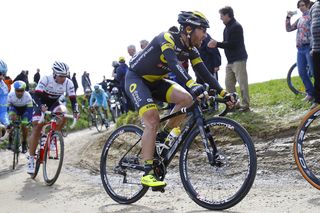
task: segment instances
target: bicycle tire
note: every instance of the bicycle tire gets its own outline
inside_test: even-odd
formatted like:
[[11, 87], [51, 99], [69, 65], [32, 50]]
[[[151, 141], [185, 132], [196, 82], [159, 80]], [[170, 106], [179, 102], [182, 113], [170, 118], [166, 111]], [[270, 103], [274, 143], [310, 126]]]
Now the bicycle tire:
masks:
[[39, 171], [41, 162], [40, 161], [40, 140], [37, 145], [35, 156], [35, 170], [33, 174], [31, 174], [31, 178], [34, 179], [35, 179]]
[[66, 125], [65, 127], [61, 129], [61, 133], [63, 137], [67, 137], [68, 135], [68, 130]]
[[95, 115], [95, 119], [96, 123], [95, 121], [95, 126], [98, 132], [101, 132], [103, 128], [104, 124], [102, 117], [101, 112], [97, 112]]
[[[50, 142], [46, 144], [45, 148], [43, 166], [43, 174], [44, 180], [46, 183], [46, 185], [50, 186], [54, 184], [58, 178], [60, 174], [63, 162], [64, 154], [64, 143], [63, 138], [60, 132], [54, 132], [56, 133], [52, 134]], [[55, 147], [56, 151], [54, 151], [50, 150], [50, 145], [51, 143], [55, 143]]]
[[139, 166], [144, 167], [140, 163], [142, 162], [141, 157], [141, 137], [143, 133], [143, 130], [137, 126], [131, 125], [126, 125], [121, 127], [120, 127], [113, 132], [107, 140], [103, 148], [100, 160], [100, 173], [103, 186], [108, 195], [115, 201], [122, 204], [130, 204], [135, 202], [142, 198], [148, 190], [149, 187], [141, 186], [140, 179], [144, 173], [144, 171], [138, 170], [134, 167], [129, 168], [122, 164], [124, 161]]
[[295, 70], [297, 69], [297, 65], [295, 62], [290, 68], [287, 75], [287, 83], [289, 88], [293, 93], [297, 95], [300, 94], [306, 95], [305, 88], [303, 83], [299, 75], [295, 81], [291, 78], [293, 78], [292, 74], [296, 72]]
[[93, 118], [91, 112], [88, 112], [87, 119], [88, 125], [88, 129], [89, 127], [90, 131], [93, 125]]
[[14, 137], [13, 142], [14, 140], [13, 149], [13, 162], [12, 169], [15, 170], [15, 169], [18, 164], [19, 160], [19, 156], [20, 150], [19, 151], [20, 143], [20, 133], [19, 129], [15, 128], [14, 127], [13, 133]]
[[294, 139], [294, 158], [300, 172], [304, 178], [306, 180], [314, 187], [320, 190], [320, 164], [319, 166], [320, 158], [319, 154], [320, 146], [320, 136], [319, 132], [320, 122], [319, 115], [320, 117], [320, 107], [316, 107], [307, 113], [304, 117], [297, 129]]
[[205, 150], [208, 148], [212, 151], [212, 146], [205, 148], [201, 140], [199, 128], [194, 128], [185, 142], [181, 150], [179, 166], [180, 174], [183, 185], [186, 191], [194, 202], [207, 209], [214, 210], [221, 210], [229, 208], [240, 202], [247, 194], [252, 186], [255, 178], [257, 166], [257, 159], [254, 145], [248, 132], [238, 123], [228, 118], [220, 117], [215, 117], [205, 121], [206, 136], [211, 135], [216, 144], [219, 153], [220, 165], [210, 165], [207, 154]]
[[67, 137], [68, 135], [68, 120], [61, 130], [61, 133], [63, 137]]

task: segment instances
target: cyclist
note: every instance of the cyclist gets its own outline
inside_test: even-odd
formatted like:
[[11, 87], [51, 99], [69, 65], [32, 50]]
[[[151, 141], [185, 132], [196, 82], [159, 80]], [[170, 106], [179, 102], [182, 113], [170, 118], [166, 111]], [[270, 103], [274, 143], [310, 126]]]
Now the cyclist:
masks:
[[86, 106], [87, 101], [89, 106], [89, 103], [92, 91], [90, 88], [86, 88], [85, 91], [82, 102], [82, 108], [83, 110], [87, 107]]
[[10, 135], [11, 131], [10, 132], [11, 126], [13, 121], [15, 121], [20, 118], [22, 126], [22, 153], [26, 153], [27, 151], [27, 143], [28, 129], [26, 125], [30, 123], [32, 119], [33, 105], [33, 100], [29, 92], [24, 90], [26, 90], [26, 83], [22, 81], [18, 80], [13, 83], [14, 91], [11, 91], [8, 96], [9, 118], [10, 124], [8, 129], [9, 133], [9, 142], [7, 148], [11, 150], [12, 144], [12, 135]]
[[[40, 80], [35, 90], [34, 99], [36, 103], [33, 110], [33, 119], [32, 117], [33, 126], [31, 135], [29, 139], [30, 144], [29, 151], [30, 155], [27, 169], [27, 173], [32, 174], [34, 173], [34, 160], [35, 152], [40, 136], [43, 124], [38, 123], [41, 116], [41, 112], [48, 110], [55, 112], [66, 112], [66, 107], [59, 102], [59, 97], [65, 93], [67, 93], [71, 102], [72, 109], [74, 114], [74, 117], [78, 119], [79, 115], [78, 105], [76, 101], [76, 96], [74, 88], [73, 82], [69, 79], [67, 77], [69, 73], [69, 69], [68, 65], [62, 62], [55, 61], [52, 67], [53, 74], [48, 76], [43, 76]], [[64, 120], [59, 120], [57, 128], [60, 132], [66, 121], [66, 117], [62, 119]]]
[[97, 84], [95, 86], [94, 84], [94, 89], [91, 95], [90, 99], [90, 103], [89, 105], [91, 110], [96, 109], [99, 107], [102, 107], [102, 109], [105, 115], [105, 118], [103, 115], [103, 122], [105, 125], [107, 129], [109, 125], [107, 118], [108, 120], [108, 112], [107, 114], [108, 106], [107, 102], [109, 98], [109, 97], [105, 91], [103, 90], [101, 85]]
[[[177, 111], [192, 104], [194, 98], [205, 95], [205, 90], [203, 86], [194, 81], [179, 62], [190, 60], [194, 71], [198, 73], [201, 78], [217, 91], [220, 96], [225, 97], [230, 107], [233, 107], [235, 100], [232, 94], [228, 94], [211, 75], [205, 66], [197, 50], [206, 36], [206, 30], [209, 26], [209, 22], [203, 14], [197, 11], [191, 12], [182, 11], [177, 18], [180, 25], [180, 29], [179, 33], [164, 32], [155, 37], [147, 47], [135, 55], [130, 62], [130, 68], [126, 75], [125, 84], [126, 91], [137, 109], [139, 109], [139, 114], [145, 122], [145, 128], [142, 137], [142, 149], [145, 171], [145, 173], [141, 179], [141, 184], [146, 186], [155, 187], [163, 187], [167, 184], [163, 181], [156, 180], [153, 170], [153, 160], [157, 130], [159, 127], [159, 113], [153, 98], [162, 101], [176, 104], [172, 112]], [[173, 128], [179, 125], [186, 116], [179, 116], [170, 120], [165, 127], [163, 131], [168, 133]], [[174, 72], [181, 83], [186, 87], [188, 91], [178, 84], [164, 78], [170, 72]]]
[[[7, 65], [4, 61], [0, 60], [0, 122], [3, 135], [6, 132], [5, 129], [9, 124], [8, 116], [7, 111], [7, 97], [9, 92], [8, 87], [4, 81], [7, 71]], [[6, 139], [8, 135], [4, 135], [1, 139], [1, 140]]]

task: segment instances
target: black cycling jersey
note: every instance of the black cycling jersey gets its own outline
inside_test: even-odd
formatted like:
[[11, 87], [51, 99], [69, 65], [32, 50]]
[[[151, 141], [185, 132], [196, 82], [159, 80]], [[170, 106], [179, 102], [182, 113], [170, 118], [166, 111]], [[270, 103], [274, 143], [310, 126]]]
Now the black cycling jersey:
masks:
[[145, 49], [138, 53], [131, 59], [130, 64], [130, 70], [134, 72], [139, 76], [149, 82], [153, 82], [165, 78], [169, 72], [174, 72], [177, 77], [179, 82], [183, 82], [184, 83], [183, 87], [191, 78], [191, 77], [185, 70], [180, 63], [182, 62], [190, 60], [192, 66], [194, 71], [206, 82], [210, 85], [210, 88], [215, 88], [219, 94], [223, 90], [217, 80], [213, 78], [213, 77], [207, 69], [204, 64], [196, 47], [190, 48], [186, 47], [182, 42], [180, 32], [175, 34], [175, 33], [164, 32], [155, 37]]

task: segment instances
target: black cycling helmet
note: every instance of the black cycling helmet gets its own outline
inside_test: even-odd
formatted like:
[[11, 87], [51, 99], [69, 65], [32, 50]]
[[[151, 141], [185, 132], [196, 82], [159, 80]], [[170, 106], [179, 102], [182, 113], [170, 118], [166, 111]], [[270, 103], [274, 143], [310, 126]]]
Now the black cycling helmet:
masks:
[[181, 11], [181, 12], [178, 16], [178, 23], [184, 26], [191, 25], [197, 27], [209, 28], [209, 22], [205, 16], [200, 12], [196, 11]]

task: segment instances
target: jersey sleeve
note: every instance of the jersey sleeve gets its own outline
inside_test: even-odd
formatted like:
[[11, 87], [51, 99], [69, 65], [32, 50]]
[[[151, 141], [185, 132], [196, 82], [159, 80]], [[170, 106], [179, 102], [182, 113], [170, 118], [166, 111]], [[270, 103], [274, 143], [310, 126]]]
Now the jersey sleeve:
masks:
[[175, 73], [179, 81], [184, 83], [185, 84], [191, 79], [193, 79], [191, 77], [182, 66], [181, 66], [175, 53], [174, 50], [175, 45], [174, 40], [171, 34], [169, 33], [162, 33], [164, 34], [160, 34], [159, 37], [158, 37], [162, 53], [163, 53], [165, 60], [166, 60], [171, 71]]
[[73, 82], [69, 79], [65, 79], [67, 80], [66, 91], [66, 93], [69, 97], [73, 111], [76, 112], [78, 111], [78, 105], [77, 103], [75, 90]]

